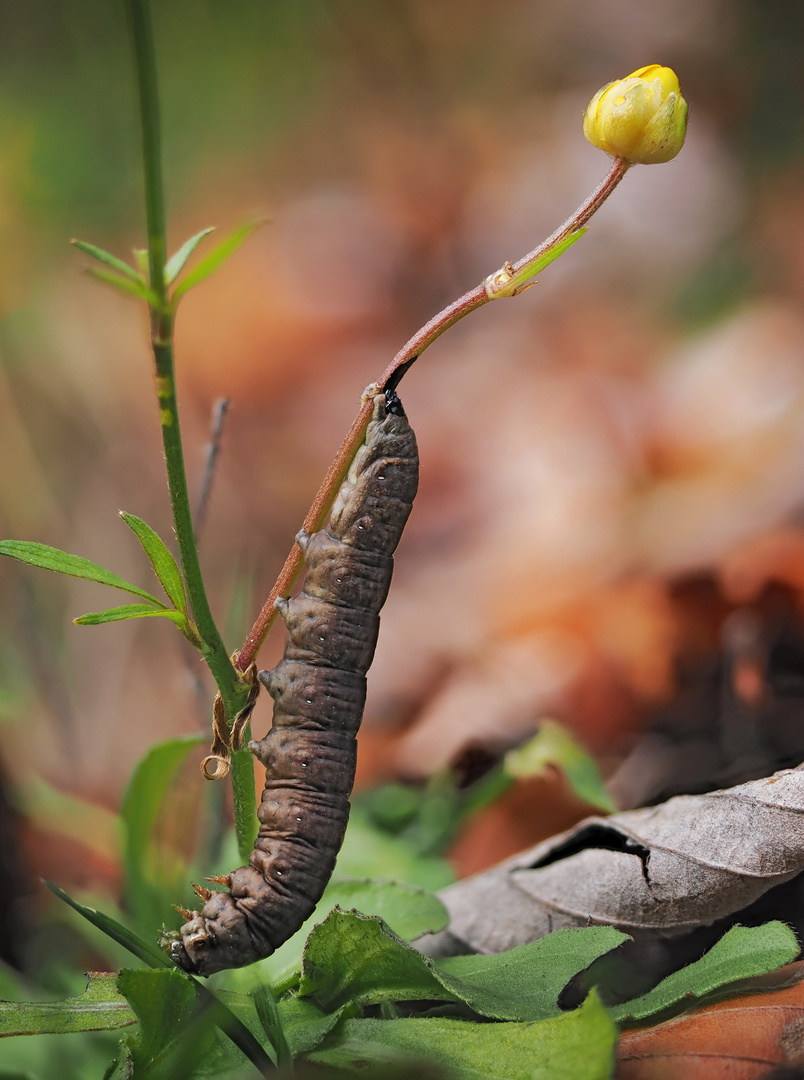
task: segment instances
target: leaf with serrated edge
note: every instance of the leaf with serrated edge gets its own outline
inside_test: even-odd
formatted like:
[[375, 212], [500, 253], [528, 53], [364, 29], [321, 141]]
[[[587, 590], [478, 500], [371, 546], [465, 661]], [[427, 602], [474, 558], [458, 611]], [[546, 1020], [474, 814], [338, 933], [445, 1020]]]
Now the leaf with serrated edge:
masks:
[[353, 1068], [355, 1062], [370, 1062], [378, 1066], [378, 1076], [383, 1065], [411, 1063], [410, 1076], [415, 1075], [415, 1062], [429, 1061], [453, 1071], [456, 1080], [606, 1080], [610, 1077], [616, 1033], [613, 1023], [593, 991], [580, 1008], [564, 1015], [534, 1023], [481, 1024], [440, 1018], [352, 1019], [343, 1021], [320, 1047], [306, 1055], [308, 1060], [335, 1067]]
[[163, 607], [157, 608], [148, 604], [130, 604], [97, 612], [88, 613], [72, 620], [77, 625], [101, 625], [112, 622], [123, 621], [131, 619], [156, 616], [168, 618], [178, 625], [186, 624], [186, 617], [183, 613]]
[[693, 1004], [695, 1000], [729, 983], [766, 974], [792, 961], [799, 954], [799, 946], [795, 935], [789, 927], [777, 920], [758, 927], [734, 926], [699, 960], [666, 977], [653, 989], [640, 997], [616, 1006], [610, 1011], [617, 1021], [642, 1020], [682, 1002]]
[[200, 261], [199, 263], [177, 287], [171, 299], [174, 306], [183, 294], [207, 278], [247, 240], [264, 222], [258, 221], [244, 224], [236, 229]]
[[89, 560], [37, 542], [6, 540], [0, 542], [0, 555], [5, 555], [30, 565], [116, 588], [142, 598], [162, 608], [164, 604], [153, 595]]
[[117, 990], [117, 975], [108, 973], [90, 973], [84, 994], [59, 1001], [31, 1002], [0, 1001], [0, 1036], [51, 1034], [109, 1030], [126, 1027], [136, 1022], [136, 1016], [124, 998]]
[[97, 246], [90, 243], [74, 239], [71, 244], [84, 253], [111, 267], [120, 273], [141, 284], [146, 285], [144, 277], [126, 262]]
[[137, 516], [121, 510], [119, 515], [129, 528], [135, 533], [151, 563], [157, 577], [174, 607], [186, 614], [188, 609], [182, 577], [175, 559], [160, 537], [147, 523]]
[[171, 284], [183, 269], [187, 261], [201, 241], [213, 231], [215, 227], [209, 227], [202, 230], [186, 241], [170, 258], [165, 267], [165, 284]]
[[303, 973], [298, 989], [301, 996], [313, 996], [327, 1012], [351, 1002], [366, 1005], [390, 1001], [417, 1000], [463, 1001], [478, 1014], [502, 1020], [531, 1021], [559, 1015], [558, 997], [571, 978], [627, 939], [627, 935], [610, 927], [600, 927], [560, 931], [540, 941], [518, 947], [498, 956], [470, 956], [434, 963], [396, 937], [380, 919], [335, 910], [311, 934], [305, 951]]

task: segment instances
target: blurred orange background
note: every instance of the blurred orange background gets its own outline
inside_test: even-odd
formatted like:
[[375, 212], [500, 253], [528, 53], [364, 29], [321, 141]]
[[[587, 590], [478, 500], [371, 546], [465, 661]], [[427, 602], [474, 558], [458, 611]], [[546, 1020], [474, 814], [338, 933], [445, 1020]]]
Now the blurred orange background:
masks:
[[[599, 86], [650, 62], [674, 67], [692, 110], [687, 145], [671, 164], [633, 168], [581, 241], [521, 297], [487, 306], [439, 340], [403, 381], [402, 398], [420, 440], [421, 489], [401, 547], [370, 682], [357, 782], [422, 777], [453, 761], [470, 743], [503, 750], [535, 731], [548, 714], [574, 729], [610, 775], [634, 749], [645, 726], [676, 695], [679, 658], [719, 656], [724, 622], [735, 609], [762, 609], [769, 581], [787, 590], [786, 618], [797, 618], [804, 580], [804, 259], [804, 9], [796, 2], [583, 0], [440, 0], [344, 0], [282, 4], [170, 1], [153, 5], [162, 93], [170, 249], [210, 223], [225, 231], [255, 213], [270, 220], [226, 266], [184, 300], [176, 325], [179, 392], [191, 489], [197, 495], [214, 401], [232, 399], [201, 552], [213, 608], [234, 650], [265, 599], [315, 491], [369, 384], [412, 333], [446, 303], [547, 236], [607, 173], [608, 159], [583, 141], [580, 118]], [[92, 559], [149, 589], [149, 568], [116, 510], [131, 511], [171, 538], [144, 310], [81, 273], [85, 259], [66, 245], [74, 235], [125, 256], [144, 243], [133, 80], [122, 12], [100, 0], [52, 2], [6, 10], [0, 47], [0, 535], [45, 542]], [[13, 790], [40, 776], [59, 789], [115, 809], [136, 760], [155, 740], [207, 727], [213, 689], [200, 661], [170, 625], [152, 619], [101, 628], [74, 628], [72, 617], [116, 603], [102, 588], [0, 562], [1, 761]], [[457, 867], [467, 871], [573, 821], [583, 811], [556, 781], [540, 781], [513, 794], [512, 810], [457, 846]], [[275, 630], [259, 660], [269, 668], [283, 651]], [[72, 854], [64, 875], [93, 880]], [[253, 726], [263, 732], [271, 714], [261, 700]]]

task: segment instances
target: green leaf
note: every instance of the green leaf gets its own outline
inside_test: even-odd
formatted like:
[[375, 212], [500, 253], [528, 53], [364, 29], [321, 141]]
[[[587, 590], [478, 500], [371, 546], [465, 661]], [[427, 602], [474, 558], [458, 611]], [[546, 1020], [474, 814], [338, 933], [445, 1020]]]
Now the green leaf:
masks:
[[514, 777], [530, 777], [538, 775], [549, 765], [555, 765], [562, 769], [574, 793], [583, 801], [609, 813], [615, 812], [617, 808], [607, 791], [594, 761], [577, 743], [565, 728], [552, 720], [544, 720], [537, 735], [521, 747], [508, 753], [504, 760], [505, 769]]
[[166, 740], [153, 746], [137, 764], [122, 801], [120, 815], [123, 831], [124, 894], [129, 908], [140, 926], [159, 927], [164, 917], [170, 891], [175, 887], [175, 878], [185, 873], [181, 865], [165, 882], [165, 871], [153, 851], [154, 831], [167, 793], [178, 769], [190, 751], [205, 741], [204, 735], [190, 735]]
[[294, 974], [301, 969], [303, 951], [312, 926], [323, 921], [336, 905], [343, 909], [357, 909], [363, 913], [379, 916], [404, 940], [411, 940], [428, 932], [437, 932], [448, 924], [448, 915], [442, 902], [431, 893], [410, 885], [372, 880], [330, 882], [312, 915], [302, 928], [259, 965], [259, 973], [278, 989], [289, 982], [295, 983]]
[[292, 1057], [297, 1057], [312, 1050], [333, 1029], [340, 1019], [341, 1011], [325, 1013], [309, 1000], [300, 998], [293, 994], [285, 994], [276, 1003], [285, 1039]]
[[[43, 879], [46, 886], [56, 895], [91, 923], [125, 948], [149, 967], [157, 969], [166, 968], [177, 970], [172, 960], [161, 950], [155, 948], [120, 923], [101, 912], [81, 904], [55, 884]], [[215, 1022], [250, 1061], [262, 1070], [273, 1069], [273, 1063], [247, 1026], [219, 999], [190, 975], [179, 972], [180, 977], [191, 983], [204, 1002], [213, 1002], [216, 1010]]]
[[136, 261], [144, 280], [147, 280], [149, 272], [149, 257], [147, 248], [142, 249], [134, 248], [133, 253]]
[[138, 538], [152, 566], [157, 577], [174, 607], [187, 615], [188, 609], [184, 586], [179, 568], [174, 557], [156, 532], [140, 518], [124, 511], [120, 511], [120, 516]]
[[437, 977], [476, 1012], [484, 1016], [500, 1019], [525, 1021], [542, 1019], [560, 1015], [562, 1011], [558, 1006], [558, 998], [567, 983], [596, 960], [629, 939], [627, 935], [609, 926], [594, 926], [582, 928], [559, 930], [537, 941], [519, 946], [500, 954], [459, 956], [434, 962]]
[[356, 909], [364, 914], [378, 916], [403, 940], [410, 941], [426, 933], [435, 933], [447, 926], [449, 922], [449, 915], [442, 901], [432, 893], [412, 885], [370, 879], [335, 882], [327, 888], [322, 901], [333, 907], [337, 905], [344, 910]]
[[116, 974], [94, 973], [88, 977], [86, 990], [80, 996], [52, 1002], [22, 1002], [0, 1001], [0, 1036], [49, 1034], [109, 1030], [126, 1027], [136, 1022], [136, 1017], [124, 998], [117, 991]]
[[87, 272], [95, 278], [120, 290], [145, 300], [153, 307], [158, 307], [159, 299], [146, 283], [139, 283], [112, 271], [108, 271], [88, 266]]
[[320, 1047], [307, 1055], [308, 1060], [345, 1069], [357, 1076], [381, 1076], [385, 1067], [409, 1062], [411, 1076], [416, 1075], [414, 1062], [429, 1061], [453, 1071], [459, 1080], [609, 1080], [617, 1031], [593, 991], [579, 1009], [556, 1018], [534, 1023], [477, 1023], [435, 1018], [379, 1020], [371, 1019], [348, 1019], [343, 1021]]
[[766, 974], [794, 960], [800, 951], [795, 934], [789, 927], [777, 920], [758, 927], [734, 926], [699, 960], [668, 976], [651, 991], [633, 1000], [613, 1007], [611, 1011], [616, 1021], [640, 1020], [661, 1012], [681, 1002], [691, 1005], [705, 995], [729, 983]]
[[559, 1015], [558, 997], [571, 978], [627, 939], [627, 935], [608, 926], [563, 930], [531, 944], [521, 946], [496, 956], [465, 956], [434, 963], [396, 937], [380, 919], [336, 910], [311, 933], [304, 955], [303, 975], [299, 985], [300, 996], [313, 996], [324, 1011], [332, 1011], [350, 1003], [366, 1006], [392, 1001], [417, 1000], [462, 1001], [482, 1016], [505, 1020], [532, 1021]]
[[123, 275], [144, 286], [146, 282], [142, 274], [125, 262], [107, 251], [93, 244], [75, 239], [69, 242], [79, 250], [114, 269]]
[[246, 223], [238, 227], [226, 238], [202, 259], [198, 264], [178, 286], [173, 293], [172, 302], [174, 306], [183, 294], [207, 278], [235, 252], [264, 222], [257, 221]]
[[165, 607], [158, 599], [148, 592], [128, 582], [102, 567], [86, 559], [37, 542], [6, 540], [0, 542], [0, 554], [16, 559], [30, 565], [110, 586], [140, 597], [160, 607]]
[[57, 885], [43, 879], [47, 888], [91, 923], [150, 967], [159, 968], [173, 968], [174, 964], [165, 953], [146, 942], [136, 934], [111, 917], [95, 909], [84, 905], [74, 899]]
[[149, 1061], [170, 1042], [191, 1016], [196, 1006], [196, 992], [193, 984], [176, 969], [164, 970], [125, 969], [120, 972], [117, 984], [119, 990], [126, 998], [140, 1021], [139, 1036], [137, 1041], [139, 1053]]
[[99, 625], [138, 618], [156, 616], [168, 618], [179, 626], [186, 624], [187, 620], [183, 613], [161, 606], [157, 608], [149, 604], [130, 604], [95, 612], [87, 613], [74, 619], [73, 623], [77, 625]]
[[165, 281], [167, 285], [171, 284], [180, 273], [187, 261], [201, 241], [213, 231], [215, 227], [209, 227], [202, 230], [186, 241], [168, 261], [165, 267]]
[[431, 961], [396, 937], [379, 918], [340, 911], [337, 907], [310, 935], [304, 954], [303, 974], [299, 984], [299, 996], [314, 996], [321, 1008], [329, 1013], [349, 1003], [364, 1005], [390, 1001], [430, 999], [444, 1001], [459, 1000], [436, 977]]

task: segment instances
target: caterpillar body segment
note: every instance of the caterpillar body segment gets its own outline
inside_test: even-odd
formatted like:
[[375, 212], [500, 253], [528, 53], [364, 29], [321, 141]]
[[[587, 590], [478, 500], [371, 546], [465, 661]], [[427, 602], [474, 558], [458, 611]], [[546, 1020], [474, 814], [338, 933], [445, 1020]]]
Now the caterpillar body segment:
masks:
[[272, 671], [259, 672], [259, 679], [274, 699], [273, 725], [264, 738], [250, 742], [250, 749], [266, 768], [266, 781], [258, 811], [259, 833], [248, 866], [233, 871], [225, 880], [230, 891], [214, 893], [166, 943], [177, 964], [189, 972], [205, 976], [226, 968], [243, 966], [271, 954], [306, 921], [320, 898], [332, 872], [345, 833], [356, 762], [356, 736], [362, 717], [366, 694], [366, 672], [373, 658], [379, 627], [379, 611], [387, 596], [393, 568], [393, 553], [401, 537], [418, 485], [417, 441], [395, 393], [377, 394], [366, 437], [335, 500], [327, 528], [308, 536], [303, 532], [297, 537], [307, 569], [300, 595], [277, 604], [288, 630], [284, 657]]

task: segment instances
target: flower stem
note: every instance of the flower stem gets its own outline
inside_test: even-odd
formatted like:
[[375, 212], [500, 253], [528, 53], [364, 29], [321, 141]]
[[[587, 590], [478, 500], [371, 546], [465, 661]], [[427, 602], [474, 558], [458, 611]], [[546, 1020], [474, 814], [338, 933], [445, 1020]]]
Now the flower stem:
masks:
[[[155, 364], [156, 386], [170, 500], [181, 566], [195, 623], [202, 639], [201, 651], [219, 688], [227, 716], [230, 723], [246, 702], [249, 690], [233, 667], [211, 612], [202, 577], [191, 513], [178, 412], [173, 349], [173, 313], [168, 298], [164, 272], [167, 255], [165, 216], [161, 164], [159, 102], [155, 55], [148, 0], [125, 0], [135, 61], [142, 132], [145, 199], [148, 241], [149, 282], [157, 301], [151, 307], [151, 341]], [[253, 774], [250, 754], [247, 770], [239, 760], [233, 772], [236, 829], [241, 850], [250, 851], [257, 831]]]
[[[471, 312], [495, 299], [516, 295], [524, 289], [531, 278], [569, 246], [573, 238], [579, 238], [587, 223], [623, 178], [630, 164], [622, 159], [615, 159], [607, 176], [566, 221], [540, 245], [515, 263], [506, 265], [442, 310], [414, 334], [388, 365], [376, 384], [380, 388], [385, 387], [399, 369], [411, 363], [442, 334]], [[371, 402], [364, 400], [360, 410], [336, 455], [304, 521], [303, 528], [309, 534], [321, 528], [340, 485], [358, 448], [363, 441], [372, 410]], [[274, 602], [280, 596], [287, 596], [301, 568], [302, 558], [298, 545], [293, 545], [277, 580], [245, 641], [236, 661], [236, 668], [242, 673], [253, 663], [276, 617]]]

